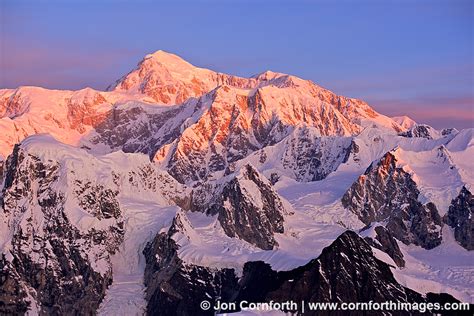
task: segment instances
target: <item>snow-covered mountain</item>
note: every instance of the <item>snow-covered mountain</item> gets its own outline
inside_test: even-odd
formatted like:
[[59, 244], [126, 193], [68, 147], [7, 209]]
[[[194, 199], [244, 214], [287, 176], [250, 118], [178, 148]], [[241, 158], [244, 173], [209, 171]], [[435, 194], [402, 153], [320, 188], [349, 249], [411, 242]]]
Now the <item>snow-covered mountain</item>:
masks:
[[420, 302], [463, 301], [474, 303], [473, 164], [473, 129], [440, 131], [405, 117], [390, 118], [376, 112], [364, 101], [340, 96], [307, 80], [269, 71], [246, 79], [194, 66], [175, 55], [160, 51], [146, 56], [135, 68], [103, 92], [88, 88], [77, 91], [62, 91], [31, 87], [0, 90], [0, 303], [0, 314], [211, 315], [198, 307], [203, 299], [214, 302], [217, 296], [226, 301], [247, 300], [253, 302], [299, 300], [324, 302], [347, 301], [383, 301]]
[[151, 164], [146, 156], [139, 154], [125, 154], [118, 152], [103, 156], [92, 156], [83, 150], [60, 143], [48, 135], [36, 135], [28, 138], [14, 148], [6, 163], [4, 184], [0, 200], [2, 207], [0, 218], [4, 273], [16, 286], [12, 288], [2, 288], [7, 291], [13, 290], [18, 292], [11, 304], [15, 306], [26, 306], [28, 301], [32, 310], [50, 314], [95, 313], [107, 288], [112, 282], [112, 257], [126, 240], [127, 215], [123, 211], [130, 199], [146, 204], [151, 202], [166, 206], [185, 200], [186, 190], [165, 172], [161, 171]]
[[0, 140], [0, 155], [5, 158], [11, 151], [14, 145], [29, 135], [48, 132], [62, 142], [73, 145], [85, 145], [95, 152], [109, 152], [121, 149], [128, 152], [140, 151], [152, 156], [161, 150], [157, 158], [180, 169], [192, 167], [185, 160], [197, 161], [196, 156], [201, 156], [198, 163], [208, 165], [210, 170], [204, 170], [196, 175], [188, 175], [185, 180], [197, 180], [216, 170], [222, 170], [227, 165], [246, 156], [253, 151], [278, 142], [290, 133], [297, 125], [312, 126], [323, 136], [356, 134], [367, 124], [376, 123], [398, 131], [404, 130], [395, 121], [376, 112], [363, 101], [339, 96], [309, 81], [283, 74], [267, 72], [252, 78], [240, 78], [195, 67], [175, 55], [160, 51], [145, 57], [134, 71], [119, 80], [115, 87], [106, 93], [88, 88], [78, 91], [61, 91], [30, 87], [0, 90], [0, 128], [7, 133]]

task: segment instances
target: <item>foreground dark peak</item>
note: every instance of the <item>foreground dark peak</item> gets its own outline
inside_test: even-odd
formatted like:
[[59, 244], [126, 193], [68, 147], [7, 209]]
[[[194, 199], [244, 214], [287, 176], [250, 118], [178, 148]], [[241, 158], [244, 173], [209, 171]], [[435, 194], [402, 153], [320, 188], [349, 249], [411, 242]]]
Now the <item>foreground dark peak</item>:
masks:
[[[456, 301], [452, 296], [431, 294], [426, 297], [404, 287], [397, 283], [388, 265], [375, 257], [370, 246], [354, 232], [348, 231], [339, 237], [329, 246], [325, 248], [320, 256], [303, 266], [289, 271], [277, 272], [264, 262], [247, 262], [243, 268], [242, 276], [238, 277], [233, 269], [213, 269], [182, 262], [176, 254], [179, 248], [173, 240], [171, 235], [162, 233], [156, 236], [153, 242], [148, 244], [144, 252], [147, 262], [145, 278], [148, 299], [147, 314], [163, 313], [170, 315], [213, 315], [214, 311], [204, 311], [198, 308], [201, 301], [206, 300], [216, 305], [218, 296], [221, 302], [283, 302], [292, 300], [298, 302], [304, 301], [309, 302], [381, 302], [392, 301], [399, 302]], [[310, 312], [306, 309], [305, 315], [320, 315], [321, 311]], [[344, 315], [344, 312], [331, 312], [331, 315]], [[379, 312], [367, 313], [376, 316]]]

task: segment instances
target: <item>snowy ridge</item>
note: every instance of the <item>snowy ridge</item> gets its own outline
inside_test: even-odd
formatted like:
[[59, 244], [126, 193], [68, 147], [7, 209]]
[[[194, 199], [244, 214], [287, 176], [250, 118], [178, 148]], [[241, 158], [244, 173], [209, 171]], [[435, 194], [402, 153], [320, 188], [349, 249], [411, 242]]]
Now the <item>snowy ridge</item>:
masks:
[[339, 235], [344, 231], [343, 227], [316, 223], [308, 225], [309, 218], [302, 215], [290, 216], [285, 219], [285, 233], [275, 236], [279, 245], [277, 249], [266, 251], [237, 238], [232, 238], [226, 235], [216, 216], [211, 216], [195, 212], [180, 215], [181, 220], [185, 215], [187, 225], [179, 231], [173, 237], [180, 246], [178, 254], [181, 259], [188, 263], [215, 268], [231, 268], [241, 272], [244, 264], [249, 261], [263, 261], [269, 263], [275, 270], [290, 270], [306, 263], [318, 255], [323, 248], [327, 246]]
[[321, 180], [334, 171], [349, 157], [352, 140], [350, 137], [342, 137], [320, 136], [319, 132], [314, 128], [306, 127], [297, 127], [290, 135], [280, 142], [275, 145], [266, 147], [254, 153], [247, 158], [243, 160], [238, 165], [245, 161], [249, 161], [265, 174], [269, 178], [273, 177], [272, 181], [277, 182], [278, 179], [283, 176], [302, 182]]
[[395, 149], [394, 154], [397, 158], [397, 165], [410, 174], [417, 185], [421, 193], [420, 200], [423, 203], [432, 202], [436, 205], [441, 216], [446, 213], [451, 202], [459, 193], [463, 185], [472, 185], [472, 179], [464, 179], [468, 181], [464, 183], [462, 175], [463, 170], [457, 166], [451, 157], [450, 153], [445, 146], [441, 146], [429, 151], [417, 152], [404, 151], [401, 149]]
[[403, 128], [408, 130], [409, 129], [410, 129], [416, 125], [416, 122], [409, 117], [407, 116], [399, 116], [391, 118], [397, 123]]

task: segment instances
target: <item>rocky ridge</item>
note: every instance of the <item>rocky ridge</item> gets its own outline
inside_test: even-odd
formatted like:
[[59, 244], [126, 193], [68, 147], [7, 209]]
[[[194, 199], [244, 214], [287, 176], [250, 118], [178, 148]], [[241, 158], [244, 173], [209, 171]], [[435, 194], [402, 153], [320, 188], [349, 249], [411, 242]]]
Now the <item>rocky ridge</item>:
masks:
[[[214, 306], [218, 300], [222, 302], [261, 302], [310, 301], [319, 302], [366, 302], [370, 301], [377, 302], [391, 301], [410, 302], [440, 301], [444, 299], [455, 302], [454, 297], [431, 294], [426, 297], [402, 286], [395, 280], [388, 265], [375, 257], [369, 245], [354, 232], [349, 231], [341, 235], [329, 246], [325, 248], [320, 256], [305, 265], [293, 270], [277, 272], [264, 262], [246, 262], [241, 277], [237, 277], [233, 269], [223, 269], [219, 270], [183, 263], [176, 254], [178, 247], [172, 238], [174, 230], [170, 229], [169, 233], [160, 233], [144, 250], [147, 259], [146, 278], [148, 303], [147, 314], [151, 315], [163, 310], [169, 315], [214, 315], [214, 310], [203, 310], [199, 308], [200, 301], [207, 300]], [[308, 312], [304, 315], [320, 315], [321, 311]], [[332, 312], [338, 315], [344, 313]]]
[[[215, 191], [210, 194], [210, 200], [198, 201], [194, 202], [193, 209], [203, 211], [208, 215], [217, 215], [218, 220], [225, 232], [230, 237], [236, 237], [255, 245], [261, 249], [270, 250], [279, 245], [274, 239], [274, 234], [284, 232], [284, 216], [292, 212], [283, 203], [279, 195], [275, 191], [267, 179], [258, 172], [255, 168], [250, 165], [246, 165], [228, 180], [216, 186]], [[194, 191], [193, 195], [205, 194], [204, 192]], [[207, 190], [206, 186], [203, 190]]]
[[396, 165], [397, 160], [393, 153], [389, 152], [377, 162], [372, 164], [347, 191], [342, 198], [342, 205], [356, 214], [362, 222], [368, 225], [374, 222], [384, 222], [385, 226], [394, 237], [406, 244], [414, 243], [428, 249], [434, 248], [440, 244], [442, 239], [441, 230], [443, 223], [435, 205], [431, 202], [424, 205], [418, 201], [419, 191], [416, 184], [408, 173]]
[[107, 287], [112, 281], [112, 269], [108, 257], [116, 251], [123, 238], [123, 226], [120, 207], [116, 199], [117, 192], [101, 186], [92, 186], [90, 182], [75, 181], [77, 190], [78, 206], [84, 212], [100, 221], [108, 221], [110, 225], [92, 227], [86, 231], [80, 229], [72, 223], [68, 210], [67, 192], [60, 189], [60, 184], [64, 179], [58, 161], [44, 160], [18, 145], [7, 161], [5, 181], [0, 201], [2, 206], [1, 221], [2, 234], [9, 234], [7, 249], [3, 248], [2, 270], [2, 280], [9, 280], [1, 285], [0, 294], [6, 305], [2, 312], [21, 313], [25, 305], [44, 314], [83, 313], [94, 313], [98, 307]]
[[468, 250], [474, 250], [474, 198], [471, 192], [464, 185], [458, 196], [452, 202], [449, 208], [449, 210], [445, 218], [445, 222], [454, 229], [455, 238], [462, 246]]

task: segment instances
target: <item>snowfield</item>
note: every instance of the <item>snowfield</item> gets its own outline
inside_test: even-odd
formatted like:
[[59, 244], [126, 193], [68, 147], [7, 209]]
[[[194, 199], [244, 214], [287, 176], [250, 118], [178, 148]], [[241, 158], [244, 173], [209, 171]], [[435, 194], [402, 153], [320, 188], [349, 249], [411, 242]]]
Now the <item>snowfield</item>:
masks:
[[146, 308], [144, 278], [145, 260], [142, 252], [147, 242], [150, 242], [153, 238], [161, 229], [170, 225], [173, 218], [178, 210], [176, 206], [166, 206], [141, 200], [131, 199], [124, 199], [120, 201], [123, 206], [125, 221], [125, 238], [117, 253], [112, 257], [113, 275], [114, 280], [112, 284], [109, 288], [103, 301], [98, 311], [98, 315], [143, 315]]

